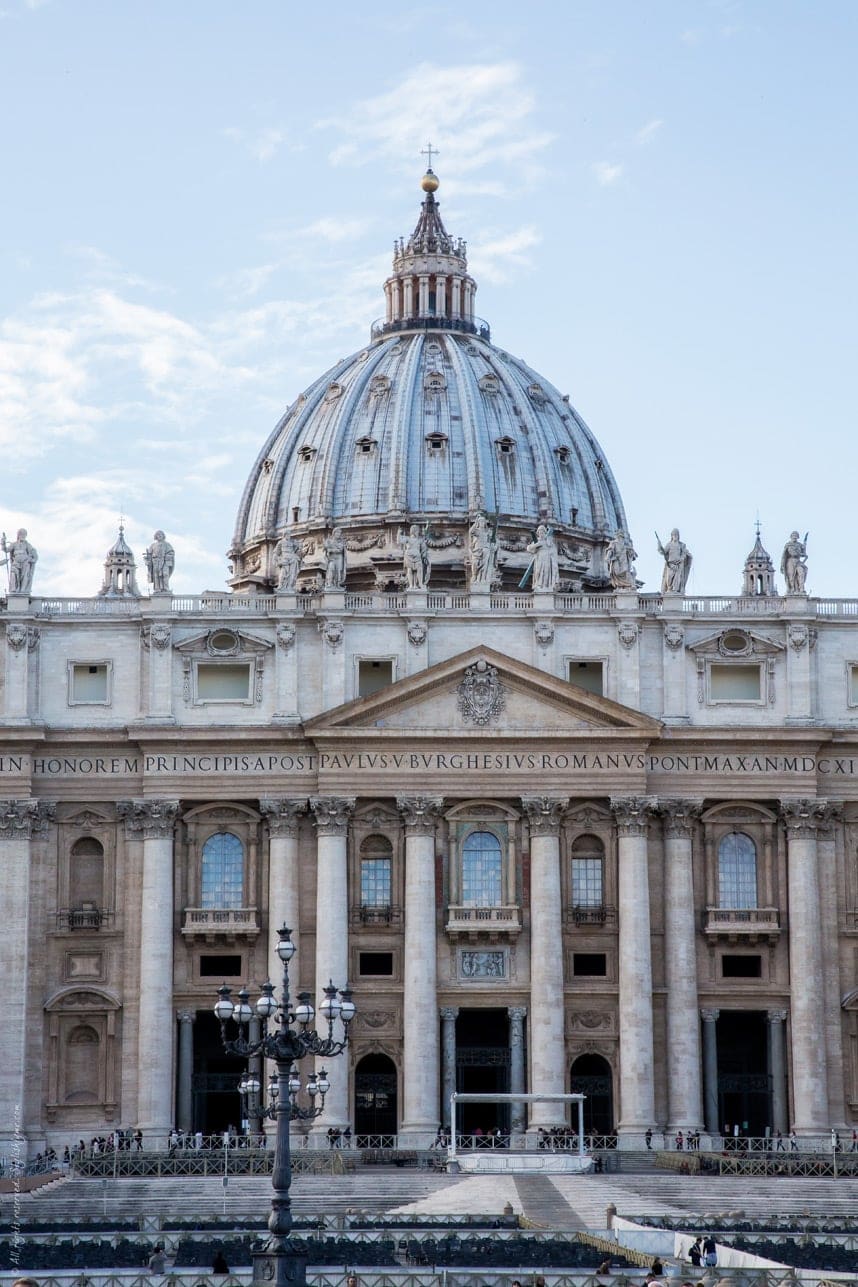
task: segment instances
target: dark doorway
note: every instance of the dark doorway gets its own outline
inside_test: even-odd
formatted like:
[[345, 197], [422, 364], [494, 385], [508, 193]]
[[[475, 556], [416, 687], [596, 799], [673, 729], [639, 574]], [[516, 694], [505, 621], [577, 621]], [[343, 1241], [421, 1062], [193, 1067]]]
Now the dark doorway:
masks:
[[[587, 1135], [608, 1135], [614, 1132], [613, 1111], [613, 1090], [611, 1068], [606, 1059], [596, 1054], [580, 1055], [572, 1064], [570, 1079], [570, 1093], [583, 1093], [586, 1097], [583, 1107], [584, 1130]], [[577, 1106], [573, 1103], [570, 1107], [570, 1120], [573, 1128], [577, 1129]]]
[[[390, 1138], [390, 1146], [394, 1145], [397, 1128], [397, 1077], [395, 1065], [389, 1057], [383, 1054], [368, 1054], [359, 1061], [355, 1069], [355, 1134], [358, 1138], [358, 1146], [367, 1146], [360, 1143], [360, 1137], [375, 1136], [385, 1136]], [[381, 1143], [372, 1146], [387, 1146]]]
[[[510, 1068], [509, 1021], [506, 1009], [461, 1009], [456, 1021], [456, 1090], [461, 1093], [508, 1093]], [[504, 1135], [509, 1134], [510, 1108], [509, 1104], [465, 1103], [458, 1107], [458, 1130], [464, 1135], [472, 1135], [479, 1130], [486, 1136], [499, 1128]]]
[[238, 1130], [242, 1116], [241, 1103], [237, 1088], [242, 1073], [245, 1069], [247, 1061], [237, 1056], [227, 1054], [223, 1048], [219, 1023], [211, 1011], [197, 1011], [193, 1029], [193, 1072], [192, 1087], [193, 1109], [193, 1130], [208, 1135], [223, 1132], [231, 1125]]
[[762, 1136], [772, 1123], [771, 1100], [771, 1081], [768, 1064], [766, 1013], [722, 1010], [717, 1022], [718, 1090], [720, 1123], [726, 1134], [734, 1134], [733, 1128], [738, 1124], [740, 1135]]

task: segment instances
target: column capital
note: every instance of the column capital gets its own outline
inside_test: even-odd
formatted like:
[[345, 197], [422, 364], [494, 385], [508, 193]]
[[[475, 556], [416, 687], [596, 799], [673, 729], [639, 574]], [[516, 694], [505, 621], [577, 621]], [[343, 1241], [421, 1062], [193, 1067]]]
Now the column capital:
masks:
[[803, 836], [815, 835], [821, 819], [825, 816], [828, 806], [828, 800], [812, 798], [810, 799], [792, 799], [780, 801], [780, 813], [786, 827], [788, 835]]
[[843, 820], [844, 807], [843, 802], [827, 801], [819, 801], [820, 807], [817, 817], [817, 826], [819, 837], [830, 840], [833, 836], [835, 826]]
[[180, 803], [174, 799], [143, 799], [119, 801], [116, 806], [118, 819], [124, 820], [126, 837], [134, 839], [141, 835], [145, 838], [162, 838], [172, 835], [179, 811]]
[[521, 1023], [526, 1017], [528, 1012], [526, 1006], [513, 1006], [511, 1007], [507, 1007], [508, 1016], [511, 1022]]
[[624, 836], [646, 836], [649, 819], [657, 807], [656, 797], [647, 796], [645, 797], [611, 797], [610, 804], [619, 835]]
[[672, 837], [682, 836], [687, 837], [691, 835], [695, 824], [702, 812], [702, 803], [698, 801], [678, 799], [659, 800], [657, 807], [658, 814], [662, 817], [665, 834]]
[[178, 1011], [176, 1016], [180, 1025], [194, 1025], [196, 1018], [196, 1012], [184, 1009], [183, 1009]]
[[453, 1021], [459, 1016], [459, 1007], [455, 1006], [440, 1007], [440, 1017], [446, 1021]]
[[356, 801], [356, 797], [311, 797], [309, 802], [318, 835], [345, 835], [348, 830], [349, 822], [354, 811]]
[[522, 797], [522, 807], [528, 818], [531, 836], [540, 835], [558, 835], [565, 810], [570, 802], [568, 797], [557, 798], [545, 796]]
[[33, 835], [45, 831], [49, 822], [55, 821], [56, 805], [52, 802], [30, 799], [0, 801], [0, 840], [21, 839], [29, 839]]
[[443, 811], [444, 803], [443, 797], [419, 796], [397, 797], [396, 803], [408, 834], [433, 834], [437, 822]]
[[771, 1024], [780, 1023], [785, 1023], [787, 1016], [787, 1009], [773, 1009], [767, 1011], [766, 1014], [767, 1021]]
[[712, 1023], [716, 1022], [720, 1015], [720, 1009], [704, 1008], [700, 1010], [701, 1020], [705, 1023]]
[[272, 798], [260, 798], [259, 808], [268, 825], [270, 835], [293, 837], [297, 835], [300, 816], [307, 813], [308, 803], [306, 798], [270, 797]]

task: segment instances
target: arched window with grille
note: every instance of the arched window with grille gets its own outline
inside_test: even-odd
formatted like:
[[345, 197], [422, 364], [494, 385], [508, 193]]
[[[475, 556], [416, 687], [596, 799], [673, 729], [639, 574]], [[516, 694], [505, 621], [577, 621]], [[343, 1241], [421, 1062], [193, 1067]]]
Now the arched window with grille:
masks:
[[477, 830], [470, 833], [465, 840], [462, 850], [462, 903], [466, 906], [493, 907], [503, 905], [502, 855], [501, 842], [493, 832]]
[[201, 866], [201, 891], [200, 908], [205, 909], [230, 909], [243, 907], [244, 875], [244, 846], [239, 837], [230, 832], [219, 832], [209, 837], [203, 844]]
[[582, 835], [573, 840], [571, 851], [571, 903], [577, 919], [601, 919], [604, 907], [604, 843], [595, 835]]
[[382, 835], [374, 834], [364, 838], [360, 846], [360, 904], [362, 910], [388, 911], [391, 905], [392, 873], [392, 845], [389, 839]]
[[755, 843], [750, 836], [742, 832], [730, 832], [721, 838], [718, 848], [718, 894], [720, 907], [730, 909], [748, 909], [757, 907], [757, 852]]

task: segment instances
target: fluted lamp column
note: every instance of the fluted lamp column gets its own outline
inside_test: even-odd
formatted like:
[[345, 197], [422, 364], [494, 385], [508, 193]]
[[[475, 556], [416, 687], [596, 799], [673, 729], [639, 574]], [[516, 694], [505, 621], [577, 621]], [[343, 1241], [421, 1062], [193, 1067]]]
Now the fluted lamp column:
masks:
[[401, 797], [396, 801], [405, 825], [405, 923], [403, 1007], [403, 1107], [400, 1135], [409, 1137], [409, 1143], [430, 1146], [441, 1121], [439, 1099], [439, 1034], [437, 999], [435, 865], [435, 829], [443, 809], [443, 800], [435, 797]]

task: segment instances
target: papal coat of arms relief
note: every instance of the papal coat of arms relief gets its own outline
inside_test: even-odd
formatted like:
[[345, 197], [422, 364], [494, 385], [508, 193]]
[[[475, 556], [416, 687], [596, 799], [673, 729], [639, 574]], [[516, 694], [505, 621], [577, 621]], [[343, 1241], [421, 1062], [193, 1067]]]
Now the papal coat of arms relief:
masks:
[[466, 668], [464, 676], [457, 689], [458, 705], [464, 720], [482, 726], [489, 724], [497, 718], [504, 707], [505, 693], [496, 668], [490, 665], [483, 659]]

